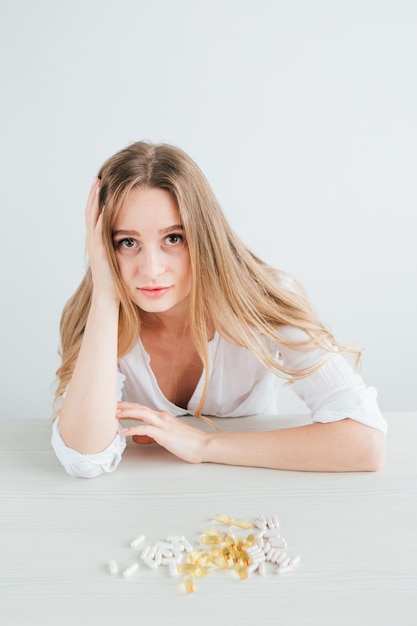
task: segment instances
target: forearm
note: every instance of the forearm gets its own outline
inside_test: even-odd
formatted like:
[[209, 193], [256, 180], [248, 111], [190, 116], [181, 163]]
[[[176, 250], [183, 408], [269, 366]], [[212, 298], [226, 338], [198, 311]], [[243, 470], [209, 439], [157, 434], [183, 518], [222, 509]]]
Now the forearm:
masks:
[[66, 445], [82, 453], [96, 453], [107, 447], [117, 433], [118, 423], [115, 416], [117, 399], [117, 348], [119, 303], [115, 299], [105, 298], [97, 298], [93, 297], [81, 347], [70, 384], [60, 412], [60, 433]]
[[209, 434], [204, 443], [203, 461], [236, 465], [252, 466], [291, 470], [332, 472], [359, 471], [374, 471], [383, 466], [385, 445], [383, 433], [349, 419], [324, 424], [316, 423], [304, 426], [264, 432], [218, 433]]

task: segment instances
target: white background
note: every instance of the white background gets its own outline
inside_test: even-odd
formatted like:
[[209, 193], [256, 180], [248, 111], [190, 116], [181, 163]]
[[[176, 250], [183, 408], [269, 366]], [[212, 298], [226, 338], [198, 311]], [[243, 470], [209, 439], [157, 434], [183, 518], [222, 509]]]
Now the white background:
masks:
[[[417, 6], [414, 0], [67, 0], [0, 0], [1, 177], [0, 202], [2, 219], [1, 258], [1, 416], [37, 419], [51, 414], [52, 389], [58, 364], [58, 328], [61, 309], [80, 281], [85, 269], [83, 210], [88, 189], [98, 168], [106, 158], [132, 141], [143, 139], [173, 143], [187, 151], [205, 172], [232, 226], [250, 248], [268, 262], [295, 275], [304, 284], [323, 322], [343, 341], [366, 347], [361, 372], [367, 383], [377, 387], [382, 410], [414, 410], [417, 404], [415, 358], [417, 313], [415, 231], [417, 143]], [[281, 412], [301, 412], [305, 407], [285, 389]]]

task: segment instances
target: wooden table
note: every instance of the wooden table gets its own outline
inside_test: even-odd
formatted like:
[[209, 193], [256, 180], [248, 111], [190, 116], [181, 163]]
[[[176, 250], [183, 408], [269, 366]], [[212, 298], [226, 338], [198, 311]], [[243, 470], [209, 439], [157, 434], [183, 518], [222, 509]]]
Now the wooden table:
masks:
[[[130, 443], [116, 472], [90, 480], [70, 478], [59, 464], [50, 446], [50, 421], [20, 420], [0, 420], [1, 508], [0, 514], [1, 568], [0, 621], [3, 626], [101, 626], [126, 624], [199, 626], [271, 624], [296, 625], [416, 626], [417, 622], [417, 412], [385, 414], [389, 424], [386, 466], [380, 472], [343, 474], [291, 472], [210, 464], [189, 465], [155, 445], [144, 447]], [[131, 564], [138, 554], [128, 543], [142, 533], [150, 545], [171, 535], [184, 535], [197, 546], [200, 531], [209, 525], [212, 514], [221, 512], [234, 517], [254, 519], [260, 514], [277, 514], [291, 555], [301, 554], [301, 564], [292, 572], [278, 577], [272, 564], [263, 577], [256, 573], [241, 581], [230, 571], [220, 571], [197, 581], [195, 594], [185, 594], [181, 578], [171, 577], [166, 567], [150, 570], [141, 562], [138, 571], [129, 578], [109, 574], [107, 562], [114, 558], [122, 569]], [[221, 419], [224, 430], [269, 429], [308, 422], [305, 416]]]

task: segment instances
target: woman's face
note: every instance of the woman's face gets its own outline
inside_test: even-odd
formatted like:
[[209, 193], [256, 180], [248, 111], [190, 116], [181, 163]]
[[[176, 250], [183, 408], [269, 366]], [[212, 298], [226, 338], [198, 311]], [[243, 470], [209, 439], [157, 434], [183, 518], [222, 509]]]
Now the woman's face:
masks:
[[162, 313], [168, 311], [186, 299], [191, 290], [191, 267], [189, 253], [176, 202], [168, 191], [155, 188], [138, 188], [132, 190], [128, 195], [126, 202], [119, 212], [113, 228], [113, 243], [118, 264], [125, 288], [130, 299], [142, 310], [149, 313]]

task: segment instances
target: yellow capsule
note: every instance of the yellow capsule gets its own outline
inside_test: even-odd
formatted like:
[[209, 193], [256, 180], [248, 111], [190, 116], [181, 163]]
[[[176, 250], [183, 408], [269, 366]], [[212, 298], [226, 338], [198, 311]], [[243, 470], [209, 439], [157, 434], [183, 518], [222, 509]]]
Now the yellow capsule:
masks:
[[221, 538], [222, 537], [222, 533], [218, 529], [211, 527], [203, 529], [203, 533], [204, 535], [220, 537]]
[[249, 534], [246, 538], [245, 542], [247, 547], [249, 547], [255, 544], [257, 540], [254, 534]]
[[234, 567], [234, 569], [238, 575], [240, 579], [242, 579], [243, 580], [248, 578], [248, 573], [246, 567], [240, 564], [236, 564]]
[[192, 563], [198, 563], [199, 559], [206, 553], [206, 551], [202, 549], [197, 549], [189, 555], [189, 561]]
[[234, 545], [235, 541], [235, 539], [229, 535], [228, 534], [225, 538], [225, 543], [229, 546], [230, 546]]
[[212, 516], [213, 521], [214, 521], [220, 524], [229, 525], [231, 525], [233, 520], [228, 516], [224, 514], [216, 514]]
[[235, 542], [235, 545], [238, 550], [240, 550], [244, 548], [244, 541], [242, 537], [238, 537]]
[[232, 521], [232, 525], [239, 528], [244, 529], [249, 529], [253, 527], [253, 523], [248, 520], [240, 519], [233, 519]]
[[218, 556], [214, 554], [212, 554], [210, 558], [210, 560], [213, 565], [219, 569], [228, 569], [228, 564], [226, 560], [221, 556]]
[[209, 566], [200, 566], [202, 567], [197, 567], [193, 574], [194, 577], [198, 578], [207, 576], [213, 573], [214, 572], [214, 568]]
[[251, 558], [248, 553], [244, 550], [240, 551], [241, 559], [242, 564], [246, 566], [247, 567], [251, 562]]
[[231, 556], [231, 551], [230, 546], [224, 546], [221, 551], [222, 556], [227, 559], [229, 559]]
[[197, 565], [193, 563], [182, 563], [177, 565], [177, 572], [180, 574], [193, 574], [197, 568]]
[[239, 563], [241, 559], [241, 554], [239, 550], [238, 551], [235, 547], [231, 549], [231, 555], [230, 555], [232, 559], [235, 564]]
[[199, 566], [203, 566], [207, 565], [210, 561], [210, 553], [206, 551], [204, 551], [202, 555], [197, 559], [196, 564]]
[[183, 581], [185, 589], [187, 593], [191, 593], [195, 591], [195, 585], [193, 580], [191, 576], [188, 575], [184, 577], [184, 581]]
[[218, 544], [222, 541], [222, 536], [218, 537], [219, 536], [203, 535], [200, 538], [200, 543], [205, 545], [209, 545]]

